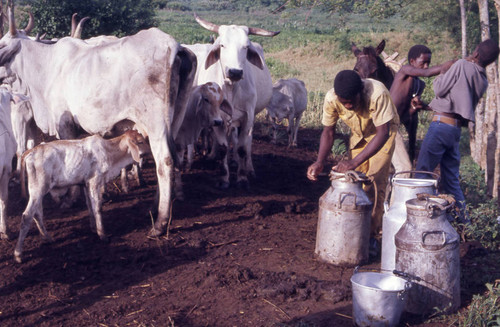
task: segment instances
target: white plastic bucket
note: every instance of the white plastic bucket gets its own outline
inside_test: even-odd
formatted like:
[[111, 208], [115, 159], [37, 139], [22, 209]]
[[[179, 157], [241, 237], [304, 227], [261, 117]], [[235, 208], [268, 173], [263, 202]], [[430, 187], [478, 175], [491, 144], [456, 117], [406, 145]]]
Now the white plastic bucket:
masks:
[[412, 285], [404, 279], [393, 275], [385, 274], [374, 272], [361, 272], [354, 274], [351, 278], [353, 298], [353, 318], [356, 325], [360, 327], [365, 327], [369, 326], [374, 327], [393, 327], [398, 325], [400, 318], [405, 306], [405, 294]]

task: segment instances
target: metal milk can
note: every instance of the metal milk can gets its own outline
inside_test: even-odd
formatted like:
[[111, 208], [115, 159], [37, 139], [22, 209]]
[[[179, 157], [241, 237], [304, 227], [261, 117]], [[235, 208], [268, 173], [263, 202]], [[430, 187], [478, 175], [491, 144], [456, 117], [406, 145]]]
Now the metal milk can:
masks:
[[407, 213], [407, 220], [395, 236], [396, 254], [396, 270], [403, 272], [414, 279], [413, 287], [408, 294], [408, 300], [405, 310], [411, 313], [426, 315], [432, 313], [435, 307], [450, 312], [458, 310], [460, 303], [460, 268], [459, 245], [459, 235], [450, 224], [446, 217], [446, 211], [454, 205], [454, 199], [448, 200], [443, 196], [435, 196], [426, 195], [406, 201]]
[[362, 184], [371, 182], [364, 174], [352, 170], [345, 173], [330, 172], [331, 186], [319, 199], [319, 217], [318, 221], [315, 254], [320, 260], [337, 265], [350, 266], [358, 265], [368, 260], [368, 255], [372, 204], [362, 188]]
[[[417, 197], [417, 194], [424, 193], [435, 195], [437, 191], [438, 182], [439, 178], [437, 174], [423, 171], [404, 171], [393, 174], [389, 185], [390, 189], [390, 200], [384, 203], [385, 207], [382, 224], [382, 242], [381, 265], [381, 272], [392, 272], [395, 268], [395, 261], [396, 249], [394, 237], [406, 220], [407, 216], [406, 207], [406, 201]], [[398, 174], [408, 174], [421, 173], [425, 173], [431, 175], [434, 179], [401, 178], [397, 178]]]

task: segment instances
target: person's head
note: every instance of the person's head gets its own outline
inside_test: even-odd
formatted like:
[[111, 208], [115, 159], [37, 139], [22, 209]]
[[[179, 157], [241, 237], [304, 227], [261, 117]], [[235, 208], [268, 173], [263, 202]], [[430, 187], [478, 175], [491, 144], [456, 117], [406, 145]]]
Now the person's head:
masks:
[[487, 39], [479, 44], [474, 51], [473, 55], [477, 60], [478, 64], [485, 67], [494, 62], [498, 58], [500, 49], [497, 42], [491, 39]]
[[431, 60], [431, 57], [432, 53], [430, 49], [424, 45], [415, 45], [410, 48], [410, 49], [408, 53], [408, 63], [412, 66], [418, 68], [428, 68], [430, 64]]
[[359, 75], [355, 71], [351, 70], [343, 70], [336, 75], [334, 82], [334, 89], [339, 101], [349, 110], [352, 110], [357, 103], [360, 97], [361, 92], [363, 89], [363, 83]]

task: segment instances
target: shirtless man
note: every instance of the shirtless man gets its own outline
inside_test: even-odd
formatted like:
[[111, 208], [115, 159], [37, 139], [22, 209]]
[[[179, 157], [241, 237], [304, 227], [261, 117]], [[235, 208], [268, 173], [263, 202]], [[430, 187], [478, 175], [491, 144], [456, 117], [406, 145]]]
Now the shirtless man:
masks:
[[[393, 102], [397, 109], [400, 118], [400, 122], [405, 126], [409, 136], [409, 158], [412, 163], [415, 157], [416, 134], [418, 123], [418, 110], [423, 109], [427, 109], [427, 105], [422, 102], [420, 98], [426, 85], [419, 77], [430, 77], [446, 72], [455, 60], [448, 61], [440, 65], [429, 67], [431, 60], [431, 50], [427, 47], [423, 45], [414, 45], [408, 52], [408, 64], [402, 66], [400, 70], [396, 73], [390, 92]], [[396, 148], [395, 155], [397, 155], [398, 141], [396, 141]]]

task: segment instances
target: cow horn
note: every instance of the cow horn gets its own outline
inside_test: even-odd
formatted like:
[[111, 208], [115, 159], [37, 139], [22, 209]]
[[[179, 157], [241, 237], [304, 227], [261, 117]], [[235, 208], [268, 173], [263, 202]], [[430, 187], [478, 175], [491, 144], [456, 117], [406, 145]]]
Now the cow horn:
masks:
[[70, 35], [72, 38], [74, 34], [76, 29], [77, 23], [76, 24], [76, 19], [77, 13], [75, 13], [72, 15], [71, 22], [71, 30]]
[[27, 25], [24, 30], [27, 36], [33, 30], [34, 26], [34, 18], [32, 13], [30, 11], [29, 14], [29, 20]]
[[81, 39], [82, 27], [85, 21], [86, 21], [91, 18], [87, 16], [80, 20], [80, 21], [77, 26], [73, 35], [71, 36], [75, 38]]
[[8, 10], [9, 26], [9, 31], [12, 37], [15, 37], [17, 33], [17, 30], [15, 24], [14, 13], [13, 6], [10, 6]]
[[262, 29], [261, 28], [249, 27], [249, 35], [256, 35], [263, 36], [272, 37], [280, 33], [280, 31], [275, 32]]
[[219, 27], [219, 25], [217, 25], [202, 19], [195, 13], [194, 14], [195, 20], [203, 27], [206, 29], [216, 33], [218, 33]]

